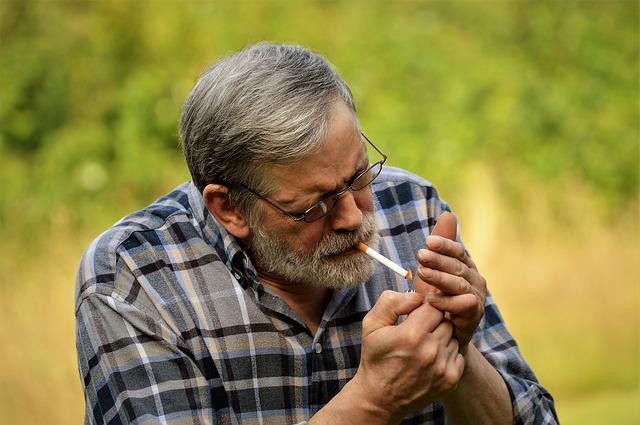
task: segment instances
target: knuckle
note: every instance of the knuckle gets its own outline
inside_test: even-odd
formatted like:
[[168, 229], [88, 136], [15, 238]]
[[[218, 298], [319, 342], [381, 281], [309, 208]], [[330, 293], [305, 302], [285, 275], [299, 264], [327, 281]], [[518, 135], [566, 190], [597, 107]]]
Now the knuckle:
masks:
[[468, 269], [468, 268], [465, 264], [461, 262], [457, 262], [454, 269], [454, 274], [456, 274], [458, 276], [463, 276], [467, 273]]
[[438, 348], [436, 344], [431, 343], [424, 346], [421, 353], [422, 357], [421, 360], [424, 365], [428, 366], [433, 365], [437, 358]]
[[462, 303], [461, 304], [461, 310], [465, 312], [474, 312], [478, 310], [480, 304], [478, 298], [475, 296], [465, 296]]
[[454, 331], [453, 330], [453, 325], [451, 321], [449, 320], [445, 320], [439, 325], [446, 329], [446, 333]]
[[465, 261], [467, 256], [466, 252], [463, 245], [459, 242], [455, 242], [453, 246], [452, 252], [455, 257], [461, 261]]
[[468, 255], [462, 244], [457, 244], [458, 252], [457, 258], [461, 260], [459, 261], [466, 262], [468, 259]]
[[459, 343], [457, 339], [453, 339], [451, 345], [451, 351], [457, 353], [459, 350]]
[[390, 307], [394, 304], [394, 300], [396, 295], [396, 293], [390, 290], [387, 290], [383, 291], [378, 300], [376, 304], [377, 304], [379, 308], [381, 307], [385, 309]]
[[433, 373], [439, 378], [442, 379], [447, 377], [448, 370], [447, 363], [444, 359], [439, 359], [433, 363], [432, 369]]
[[452, 366], [447, 368], [443, 376], [443, 382], [447, 389], [452, 389], [456, 387], [458, 383], [459, 379], [459, 374], [455, 367]]
[[381, 301], [387, 303], [391, 302], [394, 295], [394, 292], [390, 290], [384, 290], [380, 296], [379, 299]]
[[424, 333], [415, 327], [411, 327], [405, 334], [403, 339], [407, 346], [414, 347], [418, 346], [425, 337]]
[[479, 281], [479, 285], [484, 294], [485, 291], [486, 293], [487, 283], [486, 279], [482, 276], [480, 276]]
[[468, 282], [462, 277], [457, 275], [456, 279], [457, 283], [457, 287], [458, 293], [464, 293], [468, 292], [469, 286]]

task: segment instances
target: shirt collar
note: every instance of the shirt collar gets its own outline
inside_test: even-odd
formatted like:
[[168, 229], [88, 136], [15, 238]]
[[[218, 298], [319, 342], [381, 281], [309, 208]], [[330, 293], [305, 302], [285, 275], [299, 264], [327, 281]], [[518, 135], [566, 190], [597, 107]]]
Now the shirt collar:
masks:
[[188, 187], [188, 191], [189, 203], [192, 208], [193, 215], [203, 234], [204, 238], [215, 251], [220, 259], [243, 287], [250, 285], [254, 286], [260, 284], [257, 273], [248, 256], [235, 237], [229, 233], [220, 225], [209, 211], [205, 205], [202, 195], [193, 182], [189, 182]]

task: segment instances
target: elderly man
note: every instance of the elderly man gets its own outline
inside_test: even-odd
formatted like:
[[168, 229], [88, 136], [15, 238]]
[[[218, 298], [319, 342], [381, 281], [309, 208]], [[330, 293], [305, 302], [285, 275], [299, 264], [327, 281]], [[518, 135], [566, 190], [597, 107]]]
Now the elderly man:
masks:
[[[86, 403], [85, 423], [371, 424], [540, 424], [557, 423], [553, 401], [522, 358], [474, 264], [455, 235], [455, 223], [444, 224], [438, 235], [429, 235], [437, 220], [448, 208], [428, 182], [397, 168], [383, 167], [386, 157], [361, 130], [350, 90], [325, 59], [301, 47], [260, 43], [217, 62], [201, 76], [185, 103], [180, 125], [184, 154], [193, 178], [150, 206], [121, 220], [92, 244], [81, 262], [77, 287], [77, 350]], [[416, 281], [408, 282], [353, 248], [362, 241], [396, 262], [417, 271]]]

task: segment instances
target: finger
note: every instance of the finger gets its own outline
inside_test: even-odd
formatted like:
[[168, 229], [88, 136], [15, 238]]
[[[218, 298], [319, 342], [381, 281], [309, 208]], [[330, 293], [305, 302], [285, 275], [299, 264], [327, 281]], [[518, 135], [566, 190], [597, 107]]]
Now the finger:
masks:
[[446, 348], [449, 355], [448, 360], [450, 361], [454, 361], [456, 357], [459, 352], [459, 343], [457, 339], [453, 338], [451, 338], [448, 343]]
[[472, 258], [462, 243], [458, 241], [454, 241], [438, 236], [429, 236], [426, 241], [426, 245], [428, 249], [457, 259], [461, 261], [471, 268], [477, 268]]
[[446, 380], [453, 390], [457, 387], [463, 374], [465, 367], [465, 360], [463, 356], [456, 350], [450, 353], [447, 358], [448, 370], [445, 376]]
[[432, 235], [426, 238], [426, 247], [430, 250], [449, 256], [462, 260], [466, 255], [465, 249], [463, 244], [457, 241], [448, 239], [441, 236]]
[[465, 255], [463, 262], [470, 267], [475, 268], [475, 264], [460, 242], [458, 242], [458, 221], [456, 215], [450, 212], [445, 212], [440, 215], [434, 228], [427, 240], [427, 241], [432, 237], [441, 237], [441, 238], [459, 243], [462, 247]]
[[449, 343], [453, 338], [453, 334], [454, 328], [453, 324], [449, 320], [444, 320], [431, 332], [441, 343], [443, 347], [447, 347]]
[[462, 375], [463, 372], [465, 367], [465, 360], [462, 354], [458, 353], [456, 356], [455, 361], [455, 366], [457, 373], [457, 379], [459, 380]]
[[447, 312], [455, 316], [461, 316], [466, 317], [475, 316], [481, 309], [481, 307], [477, 296], [473, 294], [450, 295], [434, 293], [427, 294], [427, 302], [439, 310]]
[[415, 329], [420, 329], [425, 333], [434, 331], [440, 324], [443, 320], [444, 314], [439, 310], [428, 303], [424, 303], [424, 304], [412, 311], [402, 323], [400, 326], [404, 327], [411, 327]]
[[432, 232], [430, 233], [433, 235], [437, 235], [451, 240], [455, 240], [457, 235], [457, 218], [454, 213], [449, 212], [445, 212], [440, 215]]
[[452, 273], [461, 276], [468, 272], [469, 268], [466, 264], [455, 257], [427, 249], [419, 249], [417, 257], [419, 263], [424, 266]]
[[438, 289], [431, 285], [427, 283], [416, 273], [413, 283], [412, 288], [419, 293], [420, 293], [424, 296], [431, 292], [438, 291], [440, 291]]
[[419, 266], [417, 270], [417, 276], [422, 281], [430, 285], [439, 289], [444, 293], [454, 295], [472, 292], [471, 284], [463, 277], [454, 275], [430, 268], [422, 266]]
[[451, 371], [448, 375], [448, 380], [451, 384], [451, 389], [454, 390], [457, 388], [464, 371], [465, 367], [465, 360], [461, 353], [457, 353], [452, 354], [453, 359], [449, 358], [450, 364], [452, 364]]
[[457, 258], [441, 254], [430, 250], [420, 249], [417, 257], [420, 265], [452, 274], [454, 275], [463, 277], [469, 281], [476, 278], [479, 273]]
[[402, 293], [386, 290], [381, 295], [376, 303], [363, 319], [363, 337], [368, 335], [376, 330], [386, 326], [394, 325], [400, 316], [410, 313], [419, 306], [423, 305], [423, 296], [418, 293]]

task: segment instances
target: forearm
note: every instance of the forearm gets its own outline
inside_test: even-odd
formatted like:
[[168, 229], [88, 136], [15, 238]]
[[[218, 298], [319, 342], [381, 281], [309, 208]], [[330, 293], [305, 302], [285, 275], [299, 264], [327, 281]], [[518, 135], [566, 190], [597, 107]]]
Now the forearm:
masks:
[[443, 404], [449, 423], [455, 425], [469, 424], [480, 425], [486, 424], [491, 425], [512, 424], [513, 418], [511, 400], [505, 382], [496, 370], [484, 357], [473, 344], [469, 344], [465, 354], [465, 370], [456, 390], [443, 397]]

